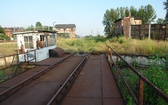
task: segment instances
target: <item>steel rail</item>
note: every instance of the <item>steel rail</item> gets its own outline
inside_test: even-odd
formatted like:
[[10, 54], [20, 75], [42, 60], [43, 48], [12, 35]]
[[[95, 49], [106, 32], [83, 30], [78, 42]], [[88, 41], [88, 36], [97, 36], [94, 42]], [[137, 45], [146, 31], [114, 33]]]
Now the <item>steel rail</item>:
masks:
[[126, 64], [127, 64], [129, 68], [131, 68], [132, 71], [141, 79], [150, 87], [161, 97], [164, 101], [168, 103], [168, 95], [166, 94], [161, 90], [157, 87], [151, 82], [142, 75], [133, 67], [127, 62], [116, 52], [109, 46], [107, 45], [120, 59]]
[[48, 67], [45, 68], [39, 72], [38, 72], [30, 77], [27, 78], [11, 87], [4, 91], [0, 93], [0, 102], [1, 102], [6, 99], [6, 98], [10, 96], [17, 91], [23, 87], [39, 77], [44, 74], [50, 70], [64, 61], [75, 54], [76, 53], [73, 53], [71, 54], [65, 58], [60, 60], [60, 61], [57, 62], [52, 64]]
[[78, 75], [83, 67], [86, 61], [90, 54], [87, 54], [82, 60], [76, 67], [73, 71], [65, 81], [59, 89], [53, 96], [49, 101], [47, 104], [48, 105], [59, 105], [66, 94], [69, 90], [73, 84]]

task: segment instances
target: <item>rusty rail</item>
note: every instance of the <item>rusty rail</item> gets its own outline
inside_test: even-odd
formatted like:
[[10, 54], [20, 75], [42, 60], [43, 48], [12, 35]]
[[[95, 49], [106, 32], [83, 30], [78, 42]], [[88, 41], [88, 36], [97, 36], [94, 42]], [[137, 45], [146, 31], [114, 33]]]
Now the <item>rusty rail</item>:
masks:
[[[106, 55], [109, 61], [109, 64], [112, 65], [113, 63], [112, 54], [114, 53], [116, 56], [116, 64], [114, 64], [114, 65], [116, 69], [116, 73], [115, 76], [117, 81], [118, 79], [118, 75], [120, 75], [122, 79], [129, 91], [129, 92], [133, 98], [135, 103], [138, 105], [143, 105], [144, 87], [144, 83], [148, 85], [151, 89], [155, 91], [155, 93], [159, 96], [167, 103], [168, 103], [168, 95], [166, 94], [152, 83], [138, 72], [138, 71], [127, 62], [116, 52], [110, 47], [111, 46], [106, 45]], [[123, 77], [123, 74], [122, 76], [120, 69], [119, 71], [118, 62], [118, 58], [119, 58], [133, 71], [136, 75], [137, 76], [139, 77], [139, 92], [138, 92], [139, 94], [138, 99], [131, 89], [127, 82]]]
[[73, 53], [71, 54], [65, 58], [60, 60], [61, 61], [55, 62], [57, 63], [54, 63], [48, 67], [46, 68], [45, 68], [39, 72], [24, 80], [20, 82], [6, 90], [0, 93], [0, 102], [1, 102], [6, 99], [6, 98], [10, 96], [17, 91], [29, 83], [38, 78], [42, 75], [46, 73], [50, 70], [64, 61], [76, 53]]
[[64, 97], [69, 90], [73, 84], [78, 75], [83, 67], [86, 61], [89, 56], [89, 54], [87, 54], [77, 66], [70, 75], [65, 81], [56, 93], [57, 94], [54, 94], [50, 101], [49, 101], [47, 105], [57, 105], [61, 104], [61, 102]]

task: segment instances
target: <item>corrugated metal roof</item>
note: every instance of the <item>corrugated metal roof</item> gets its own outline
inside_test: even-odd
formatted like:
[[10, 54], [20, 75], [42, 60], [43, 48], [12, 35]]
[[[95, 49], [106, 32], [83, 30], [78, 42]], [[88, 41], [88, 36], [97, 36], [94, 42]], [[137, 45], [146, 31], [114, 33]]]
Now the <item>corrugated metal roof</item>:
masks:
[[57, 28], [76, 28], [76, 25], [74, 24], [58, 24], [54, 26]]

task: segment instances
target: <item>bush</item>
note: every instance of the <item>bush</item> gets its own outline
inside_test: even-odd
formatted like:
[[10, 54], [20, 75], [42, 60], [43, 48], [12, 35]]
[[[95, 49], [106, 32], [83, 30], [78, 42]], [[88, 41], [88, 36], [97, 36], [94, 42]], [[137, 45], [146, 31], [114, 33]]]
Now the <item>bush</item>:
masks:
[[4, 34], [0, 34], [0, 40], [5, 40], [9, 41], [10, 39], [10, 37], [9, 37]]

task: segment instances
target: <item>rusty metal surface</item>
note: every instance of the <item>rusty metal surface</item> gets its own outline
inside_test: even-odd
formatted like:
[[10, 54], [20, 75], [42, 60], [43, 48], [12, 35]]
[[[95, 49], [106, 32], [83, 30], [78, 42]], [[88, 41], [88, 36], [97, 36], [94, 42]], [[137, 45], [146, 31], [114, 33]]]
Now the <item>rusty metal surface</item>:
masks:
[[69, 54], [67, 54], [61, 58], [49, 58], [44, 60], [40, 62], [36, 62], [38, 63], [36, 64], [41, 66], [37, 66], [19, 75], [15, 77], [13, 77], [13, 78], [1, 83], [0, 84], [0, 92], [1, 92], [20, 82], [25, 79], [35, 74], [35, 73], [40, 71], [44, 69], [48, 66], [50, 66], [50, 65], [59, 61], [62, 59], [66, 58]]
[[48, 105], [59, 105], [62, 101], [62, 100], [67, 93], [70, 89], [74, 82], [78, 76], [80, 72], [84, 66], [86, 62], [88, 57], [89, 57], [90, 54], [86, 53], [85, 55], [75, 68], [65, 81], [63, 83], [61, 86], [58, 90], [49, 101], [47, 104]]
[[[100, 55], [91, 55], [87, 61], [84, 67], [80, 73], [74, 84], [69, 92], [64, 99], [62, 103], [64, 105], [124, 105], [124, 102], [119, 91], [117, 87], [117, 85], [112, 74], [110, 70], [110, 68], [105, 57], [106, 56], [102, 54]], [[1, 103], [0, 104], [5, 105], [23, 105], [21, 104], [28, 105], [46, 105], [48, 102], [52, 97], [57, 90], [61, 87], [63, 83], [66, 79], [76, 67], [80, 61], [81, 61], [85, 54], [76, 54], [72, 57], [71, 57], [60, 64], [53, 68], [48, 72], [27, 85], [5, 100]], [[56, 60], [52, 58], [42, 62], [40, 65], [46, 65], [44, 64], [52, 65], [48, 63], [58, 62]], [[32, 73], [40, 72], [40, 70], [32, 69], [29, 75]], [[39, 67], [43, 67], [44, 66], [39, 66]]]
[[13, 104], [11, 105], [45, 105], [55, 92], [61, 85], [62, 83], [72, 71], [82, 58], [82, 56], [77, 57], [75, 56], [74, 56], [70, 58], [71, 60], [68, 59], [63, 62], [48, 72], [44, 75], [34, 81], [30, 83], [26, 86], [21, 89], [13, 95], [1, 103], [0, 104], [9, 105]]
[[[2, 101], [13, 94], [13, 93], [17, 92], [17, 91], [25, 86], [34, 80], [38, 78], [42, 75], [44, 74], [54, 67], [58, 65], [64, 61], [68, 58], [72, 56], [73, 55], [75, 54], [73, 52], [71, 55], [70, 53], [67, 57], [63, 58], [57, 62], [49, 62], [51, 63], [48, 67], [41, 69], [38, 70], [40, 71], [35, 71], [35, 72], [32, 70], [35, 74], [32, 75], [24, 79], [23, 78], [22, 79], [20, 75], [16, 77], [18, 78], [16, 79], [20, 79], [21, 80], [17, 83], [10, 87], [5, 90], [4, 90], [1, 92], [0, 93], [0, 102]], [[30, 69], [29, 73], [31, 71]], [[6, 88], [2, 88], [4, 89]]]
[[37, 65], [50, 65], [59, 61], [62, 59], [67, 57], [68, 55], [69, 57], [69, 54], [65, 54], [63, 57], [57, 58], [50, 58], [43, 60], [39, 62], [37, 62]]
[[[16, 84], [29, 77], [36, 73], [38, 71], [40, 71], [40, 70], [45, 68], [47, 66], [36, 66], [36, 67], [30, 70], [19, 75], [15, 77], [13, 77], [13, 78], [1, 83], [0, 86], [0, 92], [4, 91], [5, 90]], [[36, 72], [34, 72], [35, 70]]]
[[114, 80], [114, 78], [110, 70], [110, 68], [104, 55], [100, 54], [102, 55], [91, 55], [85, 65], [80, 74], [73, 85], [71, 89], [64, 99], [62, 103], [62, 105], [69, 105], [71, 102], [71, 105], [124, 105], [124, 102], [119, 91], [116, 83]]

